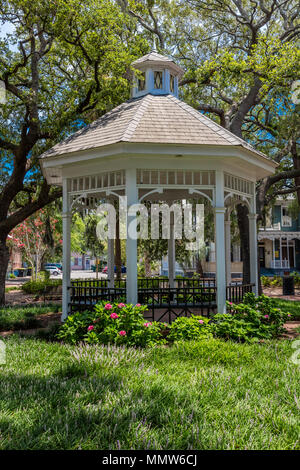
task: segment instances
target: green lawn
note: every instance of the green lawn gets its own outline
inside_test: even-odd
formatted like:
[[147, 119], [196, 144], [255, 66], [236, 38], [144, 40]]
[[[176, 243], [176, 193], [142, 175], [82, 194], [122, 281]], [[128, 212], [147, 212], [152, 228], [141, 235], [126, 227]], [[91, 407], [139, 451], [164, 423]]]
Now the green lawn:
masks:
[[33, 305], [19, 306], [0, 308], [0, 331], [11, 330], [15, 330], [27, 328], [33, 328], [38, 326], [38, 322], [35, 316], [52, 312], [57, 312], [61, 311], [61, 305], [50, 304], [41, 306]]
[[56, 343], [47, 343], [40, 340], [14, 336], [7, 339], [7, 364], [0, 366], [0, 449], [299, 449], [300, 421], [299, 368], [290, 361], [293, 350], [289, 341], [282, 341], [251, 345], [212, 340], [195, 343], [187, 343], [167, 348], [163, 347], [141, 351], [132, 349], [96, 346], [66, 346]]
[[291, 313], [292, 317], [291, 319], [294, 320], [300, 320], [300, 301], [290, 301], [276, 298], [274, 301], [277, 307], [281, 308], [282, 310], [286, 312]]

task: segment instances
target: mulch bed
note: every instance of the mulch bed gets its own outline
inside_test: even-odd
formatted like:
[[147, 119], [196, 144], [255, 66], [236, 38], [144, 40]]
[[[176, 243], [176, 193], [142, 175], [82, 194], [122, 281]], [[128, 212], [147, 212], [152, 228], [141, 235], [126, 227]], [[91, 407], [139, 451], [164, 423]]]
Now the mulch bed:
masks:
[[37, 315], [34, 319], [38, 320], [39, 324], [36, 328], [26, 329], [13, 330], [3, 331], [0, 332], [0, 337], [6, 337], [17, 333], [23, 335], [32, 335], [38, 332], [39, 331], [46, 331], [50, 328], [52, 324], [56, 323], [60, 323], [61, 316], [61, 312], [57, 313], [53, 313], [49, 312], [49, 313]]
[[290, 339], [292, 340], [298, 337], [300, 334], [300, 333], [295, 330], [300, 328], [300, 321], [291, 321], [284, 324], [284, 327], [286, 331], [282, 336], [283, 339]]

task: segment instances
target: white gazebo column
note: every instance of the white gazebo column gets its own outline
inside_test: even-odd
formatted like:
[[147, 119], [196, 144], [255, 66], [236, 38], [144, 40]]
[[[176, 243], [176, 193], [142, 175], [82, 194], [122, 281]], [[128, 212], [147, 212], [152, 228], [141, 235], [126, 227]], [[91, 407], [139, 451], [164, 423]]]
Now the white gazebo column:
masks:
[[175, 213], [171, 212], [170, 217], [170, 232], [168, 242], [168, 266], [169, 284], [170, 288], [174, 288], [175, 286], [175, 281], [174, 283], [175, 277], [175, 248], [174, 227], [174, 214]]
[[107, 269], [107, 276], [109, 284], [109, 287], [112, 288], [114, 287], [114, 246], [115, 240], [112, 238], [108, 238], [107, 241], [108, 245], [107, 264], [108, 268]]
[[228, 218], [230, 220], [225, 220], [225, 254], [226, 274], [226, 286], [230, 285], [231, 279], [231, 226], [230, 215], [229, 213]]
[[248, 214], [249, 222], [249, 237], [250, 259], [250, 277], [251, 283], [255, 284], [254, 291], [255, 295], [258, 295], [258, 269], [257, 246], [257, 226], [256, 222], [257, 216], [255, 213]]
[[63, 269], [62, 273], [63, 277], [62, 282], [62, 314], [61, 319], [63, 322], [67, 318], [69, 310], [69, 306], [70, 292], [69, 293], [71, 268], [70, 266], [71, 262], [71, 215], [69, 201], [68, 187], [68, 183], [67, 179], [63, 179], [63, 210], [62, 214], [63, 228]]
[[215, 233], [216, 255], [216, 265], [217, 309], [217, 313], [226, 313], [226, 281], [225, 258], [225, 242], [224, 217], [225, 213], [224, 200], [224, 175], [222, 171], [216, 170], [216, 177], [215, 200]]
[[131, 236], [129, 232], [129, 225], [132, 233], [133, 229], [136, 225], [136, 214], [132, 215], [128, 215], [128, 208], [132, 205], [138, 203], [138, 191], [136, 181], [136, 169], [126, 169], [126, 186], [127, 208], [127, 225], [126, 232], [127, 236], [126, 245], [126, 287], [127, 303], [137, 304], [137, 239]]

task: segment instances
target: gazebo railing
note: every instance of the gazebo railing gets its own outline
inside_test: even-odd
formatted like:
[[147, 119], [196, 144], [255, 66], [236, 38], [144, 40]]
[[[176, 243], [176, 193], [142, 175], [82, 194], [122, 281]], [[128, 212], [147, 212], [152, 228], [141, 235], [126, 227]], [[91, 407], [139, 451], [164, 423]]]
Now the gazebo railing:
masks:
[[[176, 279], [176, 287], [170, 287], [167, 279], [155, 278], [144, 278], [138, 280], [138, 302], [148, 306], [148, 310], [151, 314], [151, 318], [159, 321], [168, 313], [170, 320], [172, 314], [176, 316], [192, 314], [195, 308], [199, 314], [210, 316], [211, 313], [216, 313], [216, 297], [217, 289], [214, 279]], [[101, 301], [113, 302], [115, 301], [126, 302], [126, 280], [116, 281], [114, 288], [110, 288], [106, 279], [99, 279], [97, 280], [72, 280], [70, 288], [70, 311], [90, 309], [97, 303]], [[245, 294], [252, 291], [254, 284], [235, 284], [226, 287], [226, 300], [236, 303], [242, 302], [243, 298]]]
[[[174, 279], [174, 287], [178, 288], [189, 287], [215, 287], [216, 283], [215, 278], [187, 278], [183, 277]], [[168, 278], [160, 277], [152, 277], [150, 278], [138, 278], [138, 288], [146, 289], [159, 288], [169, 288], [170, 286]], [[106, 288], [110, 287], [108, 279], [85, 279], [81, 280], [71, 280], [71, 287], [93, 287]], [[126, 279], [120, 279], [122, 280], [114, 279], [114, 288], [126, 288]]]
[[226, 287], [226, 298], [229, 302], [238, 303], [242, 302], [245, 294], [253, 291], [253, 286], [254, 288], [255, 284], [251, 283], [247, 284], [234, 284]]

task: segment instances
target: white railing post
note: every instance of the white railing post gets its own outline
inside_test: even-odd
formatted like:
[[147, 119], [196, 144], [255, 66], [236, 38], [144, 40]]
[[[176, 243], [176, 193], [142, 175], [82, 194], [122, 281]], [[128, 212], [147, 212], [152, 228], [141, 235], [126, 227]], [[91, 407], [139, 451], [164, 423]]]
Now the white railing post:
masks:
[[67, 318], [69, 310], [69, 306], [70, 292], [69, 293], [71, 274], [71, 233], [71, 216], [69, 200], [68, 185], [68, 180], [63, 178], [63, 210], [62, 214], [63, 226], [63, 269], [62, 276], [63, 274], [62, 285], [62, 312], [61, 321], [63, 322]]
[[225, 238], [224, 221], [225, 217], [224, 196], [224, 176], [223, 171], [217, 170], [216, 173], [215, 202], [215, 233], [216, 255], [216, 269], [217, 303], [217, 313], [226, 313], [226, 273], [224, 259], [225, 261]]
[[256, 222], [257, 216], [254, 212], [248, 215], [249, 223], [249, 233], [250, 255], [250, 281], [255, 285], [254, 290], [255, 295], [258, 295], [258, 271], [257, 248], [257, 231]]
[[138, 203], [138, 191], [136, 181], [136, 169], [126, 169], [126, 185], [127, 207], [127, 223], [126, 232], [127, 236], [126, 245], [126, 258], [127, 262], [126, 273], [126, 287], [127, 303], [137, 304], [137, 241], [134, 237], [130, 236], [129, 230], [129, 226], [131, 226], [131, 231], [133, 231], [137, 224], [136, 215], [128, 215], [128, 208], [132, 205]]

